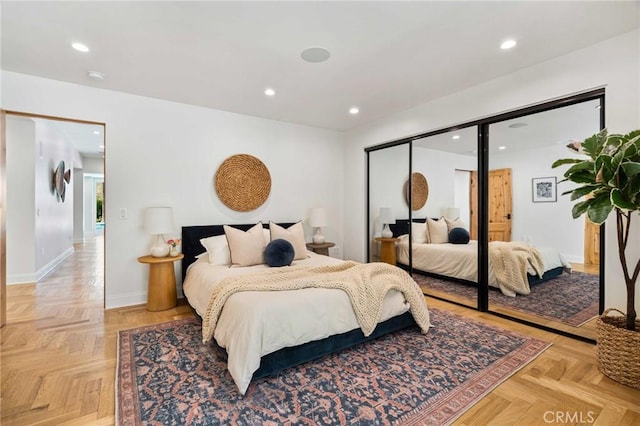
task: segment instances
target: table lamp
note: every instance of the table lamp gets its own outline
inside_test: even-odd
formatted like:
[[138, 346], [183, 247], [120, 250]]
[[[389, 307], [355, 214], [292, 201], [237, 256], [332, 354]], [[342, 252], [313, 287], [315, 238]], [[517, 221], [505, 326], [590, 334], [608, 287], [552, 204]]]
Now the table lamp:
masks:
[[144, 214], [143, 223], [145, 232], [156, 236], [156, 239], [150, 249], [151, 256], [156, 257], [166, 257], [169, 253], [170, 247], [166, 242], [163, 234], [174, 232], [173, 216], [171, 207], [150, 207], [145, 210]]
[[314, 234], [312, 240], [314, 244], [321, 244], [325, 242], [325, 237], [321, 233], [321, 227], [327, 226], [327, 217], [326, 212], [324, 208], [311, 208], [309, 215], [309, 225], [317, 229]]
[[380, 212], [379, 221], [383, 224], [383, 228], [381, 234], [382, 238], [393, 238], [393, 233], [390, 228], [388, 224], [395, 223], [395, 219], [393, 216], [392, 209], [387, 207], [382, 207], [384, 208], [380, 208]]

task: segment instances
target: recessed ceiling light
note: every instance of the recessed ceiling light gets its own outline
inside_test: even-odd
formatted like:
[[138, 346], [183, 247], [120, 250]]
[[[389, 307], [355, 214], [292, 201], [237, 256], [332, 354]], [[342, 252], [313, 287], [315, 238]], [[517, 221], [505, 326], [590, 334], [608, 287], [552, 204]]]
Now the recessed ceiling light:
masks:
[[506, 150], [506, 146], [499, 146], [498, 149], [501, 150]]
[[75, 42], [70, 45], [76, 50], [82, 52], [89, 52], [89, 48], [85, 44], [77, 42]]
[[353, 115], [355, 115], [359, 113], [359, 108], [357, 107], [352, 107], [349, 109], [349, 113]]
[[264, 94], [267, 96], [274, 96], [275, 94], [275, 90], [271, 88], [267, 88], [266, 90], [265, 88]]
[[522, 122], [515, 122], [517, 123], [513, 123], [507, 126], [510, 128], [520, 128], [525, 127], [529, 124]]
[[101, 81], [105, 79], [105, 75], [103, 73], [96, 71], [88, 71], [87, 73], [87, 77], [92, 80], [97, 81]]
[[453, 134], [452, 139], [456, 140], [460, 139], [460, 135], [454, 135]]
[[326, 61], [330, 56], [330, 52], [322, 47], [312, 47], [304, 50], [301, 54], [302, 59], [308, 62], [313, 63], [317, 63]]
[[516, 46], [517, 45], [517, 41], [513, 39], [509, 39], [502, 42], [502, 44], [500, 46], [501, 49], [506, 50], [510, 49]]

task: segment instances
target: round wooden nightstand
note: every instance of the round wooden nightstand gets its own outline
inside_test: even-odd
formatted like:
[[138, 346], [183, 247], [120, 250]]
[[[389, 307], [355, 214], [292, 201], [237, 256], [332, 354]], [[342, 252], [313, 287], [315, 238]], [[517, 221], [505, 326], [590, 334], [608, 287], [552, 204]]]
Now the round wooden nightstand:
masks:
[[396, 247], [395, 249], [396, 242], [400, 239], [396, 238], [387, 238], [379, 237], [374, 239], [381, 243], [380, 257], [380, 261], [388, 263], [395, 266], [396, 264]]
[[177, 306], [177, 294], [175, 277], [174, 262], [183, 259], [184, 255], [180, 254], [176, 257], [153, 257], [149, 255], [140, 257], [137, 260], [141, 263], [145, 263], [149, 264], [149, 276], [148, 285], [147, 304], [146, 309], [150, 311], [161, 311]]
[[331, 242], [326, 242], [324, 243], [319, 244], [313, 243], [308, 243], [307, 242], [306, 247], [316, 253], [322, 255], [329, 256], [329, 251], [328, 249], [335, 246], [335, 243]]

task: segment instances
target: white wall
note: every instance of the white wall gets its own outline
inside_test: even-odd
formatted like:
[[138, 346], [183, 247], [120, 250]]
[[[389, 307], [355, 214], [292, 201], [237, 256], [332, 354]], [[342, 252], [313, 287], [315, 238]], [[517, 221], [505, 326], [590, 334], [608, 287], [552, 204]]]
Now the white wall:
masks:
[[[608, 128], [618, 133], [640, 128], [640, 35], [637, 30], [522, 70], [397, 114], [347, 132], [345, 150], [345, 161], [352, 166], [345, 169], [345, 199], [354, 204], [363, 206], [367, 203], [364, 197], [365, 175], [363, 164], [363, 148], [435, 129], [442, 128], [598, 87], [606, 87], [606, 121]], [[622, 274], [618, 259], [614, 232], [610, 231], [606, 233], [606, 282], [605, 304], [625, 308], [625, 293]], [[364, 215], [358, 215], [357, 210], [352, 214], [345, 216], [345, 257], [363, 261], [365, 253]], [[636, 260], [640, 255], [640, 227], [636, 221], [628, 251]], [[615, 229], [615, 221], [610, 220], [606, 227], [611, 230]], [[635, 302], [640, 310], [640, 293]]]
[[568, 182], [559, 183], [556, 187], [557, 193], [557, 201], [533, 203], [532, 198], [532, 179], [540, 177], [554, 177], [560, 182], [567, 167], [551, 168], [552, 163], [559, 158], [579, 157], [574, 155], [563, 144], [513, 153], [507, 151], [495, 154], [490, 158], [490, 169], [512, 168], [512, 241], [526, 241], [540, 247], [553, 247], [563, 254], [568, 261], [582, 263], [584, 259], [584, 245], [585, 219], [573, 220], [571, 212], [574, 204], [568, 196], [561, 196], [561, 193], [576, 186]]
[[[75, 161], [78, 157], [77, 152], [71, 145], [57, 130], [44, 121], [36, 120], [36, 136], [38, 151], [35, 161], [35, 246], [36, 258], [35, 267], [38, 279], [56, 265], [73, 251], [73, 180], [66, 184], [65, 199], [61, 200], [52, 189], [52, 173], [61, 160], [65, 162], [65, 170], [72, 168]], [[7, 157], [8, 162], [13, 160]]]
[[35, 197], [34, 193], [35, 183], [36, 131], [35, 121], [23, 117], [7, 116], [6, 123], [6, 156], [13, 160], [7, 162], [6, 169], [7, 188], [6, 239], [7, 252], [6, 264], [7, 284], [35, 282]]
[[[2, 75], [2, 107], [10, 110], [80, 119], [106, 123], [105, 196], [107, 229], [105, 233], [106, 257], [105, 272], [106, 304], [108, 308], [146, 302], [148, 267], [137, 262], [137, 257], [146, 254], [151, 237], [143, 232], [141, 220], [143, 209], [150, 206], [168, 205], [173, 207], [177, 236], [180, 226], [231, 223], [253, 223], [259, 220], [290, 221], [306, 219], [309, 207], [320, 206], [327, 208], [329, 226], [322, 229], [328, 241], [337, 242], [335, 254], [340, 253], [342, 246], [344, 183], [343, 135], [339, 132], [280, 122], [50, 80], [4, 71]], [[234, 212], [220, 203], [213, 188], [213, 176], [224, 159], [238, 153], [250, 154], [259, 158], [270, 170], [272, 181], [271, 193], [266, 203], [255, 211], [244, 213]], [[127, 209], [127, 219], [119, 219], [121, 208]], [[307, 240], [311, 239], [311, 228], [305, 225]]]
[[466, 155], [460, 155], [442, 151], [414, 146], [413, 155], [413, 171], [423, 174], [427, 180], [429, 189], [428, 199], [424, 207], [414, 212], [414, 216], [420, 218], [428, 217], [433, 218], [440, 218], [443, 214], [443, 209], [456, 206], [456, 186], [455, 175], [456, 169], [465, 170], [475, 170], [477, 167], [477, 158]]

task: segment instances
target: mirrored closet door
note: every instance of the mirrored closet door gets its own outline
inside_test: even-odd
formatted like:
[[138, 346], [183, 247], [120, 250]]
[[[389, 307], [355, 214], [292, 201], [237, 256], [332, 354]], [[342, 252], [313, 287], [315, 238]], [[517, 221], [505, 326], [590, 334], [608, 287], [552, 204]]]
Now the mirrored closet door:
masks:
[[594, 226], [584, 216], [574, 220], [571, 212], [573, 204], [569, 196], [560, 195], [571, 188], [571, 183], [562, 181], [565, 168], [551, 169], [554, 160], [580, 155], [571, 152], [566, 146], [573, 141], [581, 141], [600, 130], [600, 98], [494, 123], [489, 126], [488, 204], [489, 310], [587, 338], [596, 338], [595, 319], [599, 312], [600, 290], [599, 264], [600, 258], [599, 226]]
[[[368, 258], [370, 262], [385, 262], [398, 265], [397, 247], [398, 243], [402, 238], [406, 238], [406, 229], [396, 225], [396, 223], [408, 222], [409, 210], [405, 184], [410, 173], [410, 143], [401, 144], [368, 151], [368, 234], [367, 238], [368, 250]], [[403, 265], [408, 268], [409, 264]]]
[[[478, 195], [477, 176], [478, 154], [477, 126], [473, 126], [412, 140], [412, 223], [411, 227], [412, 255], [412, 275], [425, 294], [476, 308], [478, 291], [478, 247], [477, 242], [478, 226], [477, 207]], [[408, 239], [401, 242], [399, 253], [410, 253], [403, 246], [408, 246]]]

